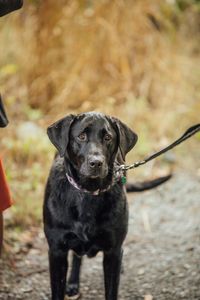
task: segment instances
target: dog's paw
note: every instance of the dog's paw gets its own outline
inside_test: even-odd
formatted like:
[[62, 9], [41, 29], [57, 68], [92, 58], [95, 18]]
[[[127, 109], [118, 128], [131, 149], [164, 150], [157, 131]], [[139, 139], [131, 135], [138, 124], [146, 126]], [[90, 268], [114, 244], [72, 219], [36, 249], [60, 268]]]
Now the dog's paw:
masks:
[[77, 284], [68, 284], [66, 289], [66, 293], [65, 300], [76, 300], [80, 298], [79, 287]]

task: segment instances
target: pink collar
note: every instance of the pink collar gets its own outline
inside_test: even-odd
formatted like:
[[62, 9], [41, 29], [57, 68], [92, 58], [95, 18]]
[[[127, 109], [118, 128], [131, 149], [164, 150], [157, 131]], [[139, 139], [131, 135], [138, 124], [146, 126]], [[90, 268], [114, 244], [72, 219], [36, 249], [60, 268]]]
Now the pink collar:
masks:
[[92, 195], [96, 195], [95, 196], [99, 195], [99, 194], [107, 191], [111, 188], [112, 184], [110, 185], [105, 189], [98, 189], [94, 191], [90, 191], [86, 189], [84, 189], [79, 185], [77, 184], [73, 178], [66, 173], [66, 176], [70, 184], [78, 190], [82, 192], [88, 193]]

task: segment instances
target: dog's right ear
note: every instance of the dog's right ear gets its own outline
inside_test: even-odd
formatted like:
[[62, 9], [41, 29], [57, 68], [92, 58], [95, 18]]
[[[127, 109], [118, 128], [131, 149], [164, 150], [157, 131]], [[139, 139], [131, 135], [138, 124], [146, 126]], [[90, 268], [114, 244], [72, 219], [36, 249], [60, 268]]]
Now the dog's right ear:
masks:
[[47, 132], [49, 138], [52, 143], [57, 149], [58, 150], [61, 157], [63, 157], [66, 151], [68, 145], [69, 137], [69, 132], [71, 125], [75, 118], [75, 115], [71, 115], [73, 114], [66, 116], [66, 117], [59, 120], [48, 127]]

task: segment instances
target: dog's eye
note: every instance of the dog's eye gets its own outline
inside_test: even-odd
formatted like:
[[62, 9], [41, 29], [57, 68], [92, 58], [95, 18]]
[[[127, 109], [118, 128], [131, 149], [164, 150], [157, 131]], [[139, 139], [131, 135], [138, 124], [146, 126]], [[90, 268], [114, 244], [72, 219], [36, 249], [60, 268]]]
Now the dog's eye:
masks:
[[110, 134], [105, 134], [104, 139], [106, 141], [111, 141], [112, 137]]
[[82, 141], [86, 141], [87, 140], [87, 136], [86, 133], [81, 133], [78, 137], [79, 140]]

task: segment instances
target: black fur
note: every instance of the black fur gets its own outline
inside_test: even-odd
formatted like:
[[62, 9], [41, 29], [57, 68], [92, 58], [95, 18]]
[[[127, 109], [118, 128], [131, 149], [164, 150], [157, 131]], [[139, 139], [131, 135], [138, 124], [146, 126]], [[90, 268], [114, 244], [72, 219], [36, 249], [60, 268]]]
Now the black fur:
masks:
[[[87, 113], [76, 116], [70, 115], [58, 121], [48, 128], [48, 136], [59, 152], [56, 156], [46, 186], [44, 206], [44, 230], [49, 246], [49, 259], [52, 295], [52, 300], [63, 300], [65, 295], [74, 296], [79, 294], [79, 278], [81, 263], [81, 256], [86, 255], [93, 258], [99, 251], [103, 251], [103, 263], [106, 300], [117, 300], [118, 289], [122, 256], [122, 245], [127, 232], [128, 216], [128, 210], [125, 191], [120, 180], [113, 184], [113, 171], [114, 165], [124, 163], [125, 156], [133, 147], [137, 140], [137, 135], [119, 120], [97, 113]], [[66, 276], [68, 267], [67, 256], [69, 250], [73, 250], [73, 261], [72, 272], [66, 285]], [[67, 180], [66, 171], [78, 185], [87, 192], [77, 189]], [[92, 195], [97, 189], [106, 190], [98, 195]]]
[[169, 174], [169, 175], [161, 177], [154, 179], [154, 180], [135, 183], [129, 183], [129, 181], [126, 185], [126, 190], [128, 193], [131, 192], [140, 192], [148, 190], [158, 186], [167, 181], [172, 177], [172, 174]]

